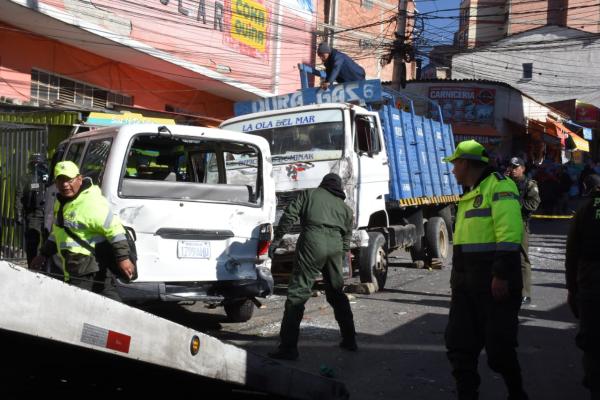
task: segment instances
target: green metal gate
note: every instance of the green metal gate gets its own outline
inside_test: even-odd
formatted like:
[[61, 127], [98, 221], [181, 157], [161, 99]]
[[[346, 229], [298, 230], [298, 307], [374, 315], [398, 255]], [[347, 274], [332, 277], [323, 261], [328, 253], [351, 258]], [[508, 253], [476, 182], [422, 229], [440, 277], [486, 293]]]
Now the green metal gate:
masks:
[[5, 259], [24, 258], [23, 227], [17, 224], [16, 217], [16, 191], [20, 178], [27, 173], [27, 162], [30, 155], [34, 153], [47, 154], [47, 128], [43, 126], [34, 126], [0, 123], [0, 258]]

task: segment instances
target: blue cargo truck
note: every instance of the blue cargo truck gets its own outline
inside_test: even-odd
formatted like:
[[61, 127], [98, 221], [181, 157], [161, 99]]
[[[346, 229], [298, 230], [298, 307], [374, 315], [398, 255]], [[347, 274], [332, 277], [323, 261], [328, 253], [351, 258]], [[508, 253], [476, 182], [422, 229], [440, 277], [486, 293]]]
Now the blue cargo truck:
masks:
[[[355, 226], [348, 274], [359, 274], [362, 282], [374, 284], [375, 290], [383, 288], [387, 279], [388, 256], [394, 249], [408, 248], [417, 266], [441, 267], [448, 262], [453, 208], [461, 192], [447, 163], [441, 161], [454, 151], [454, 141], [450, 125], [443, 123], [437, 105], [432, 104], [431, 109], [439, 115], [437, 120], [416, 115], [412, 101], [403, 94], [384, 87], [378, 79], [338, 84], [331, 89], [305, 88], [293, 93], [235, 104], [235, 117], [222, 123], [221, 128], [262, 136], [270, 143], [277, 198], [276, 223], [287, 205], [304, 189], [317, 187], [326, 173], [335, 172], [343, 178], [348, 205], [354, 210]], [[299, 230], [294, 231], [285, 236], [273, 259], [273, 276], [286, 275], [290, 270]]]

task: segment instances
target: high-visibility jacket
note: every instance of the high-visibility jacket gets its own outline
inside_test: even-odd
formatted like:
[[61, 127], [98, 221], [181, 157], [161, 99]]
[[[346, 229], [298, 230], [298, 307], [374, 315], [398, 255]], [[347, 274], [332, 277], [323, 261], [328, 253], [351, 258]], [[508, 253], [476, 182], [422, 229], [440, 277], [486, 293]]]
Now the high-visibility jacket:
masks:
[[[128, 256], [128, 246], [124, 228], [118, 216], [114, 215], [107, 200], [102, 194], [99, 187], [91, 184], [90, 180], [85, 180], [77, 196], [71, 200], [58, 197], [54, 205], [54, 215], [55, 219], [49, 241], [54, 242], [59, 255], [62, 261], [66, 281], [70, 274], [81, 275], [97, 272], [99, 268], [90, 251], [75, 241], [60, 225], [67, 227], [80, 238], [94, 247], [101, 242], [108, 241], [114, 246], [117, 259]], [[62, 206], [62, 221], [60, 218]], [[120, 252], [118, 248], [122, 248]]]
[[523, 224], [518, 189], [513, 181], [496, 172], [488, 174], [486, 170], [481, 181], [475, 187], [460, 198], [457, 210], [454, 237], [453, 271], [451, 280], [453, 287], [464, 285], [470, 288], [489, 290], [492, 276], [509, 280], [514, 291], [521, 288], [522, 282], [520, 270], [520, 253], [523, 234]]

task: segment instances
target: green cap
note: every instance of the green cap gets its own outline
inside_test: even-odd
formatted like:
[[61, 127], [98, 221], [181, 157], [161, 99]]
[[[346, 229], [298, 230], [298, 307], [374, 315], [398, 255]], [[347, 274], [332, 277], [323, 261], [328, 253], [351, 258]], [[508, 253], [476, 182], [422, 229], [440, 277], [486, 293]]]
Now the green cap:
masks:
[[468, 140], [459, 143], [456, 148], [454, 152], [451, 156], [443, 158], [443, 162], [452, 162], [457, 159], [466, 159], [480, 161], [487, 163], [489, 162], [489, 157], [486, 150], [481, 144], [474, 140]]
[[62, 161], [57, 163], [54, 170], [54, 176], [57, 177], [61, 175], [65, 176], [71, 179], [75, 177], [80, 174], [79, 169], [76, 164], [71, 161]]

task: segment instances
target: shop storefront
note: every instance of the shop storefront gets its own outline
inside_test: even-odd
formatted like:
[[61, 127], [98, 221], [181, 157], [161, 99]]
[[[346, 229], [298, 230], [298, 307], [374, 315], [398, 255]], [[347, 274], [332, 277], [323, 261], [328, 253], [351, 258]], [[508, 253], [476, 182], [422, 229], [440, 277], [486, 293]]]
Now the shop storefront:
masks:
[[578, 164], [583, 161], [583, 154], [590, 151], [589, 142], [573, 132], [560, 122], [549, 119], [544, 123], [533, 120], [528, 120], [528, 133], [530, 138], [527, 151], [528, 157], [535, 164], [541, 164], [544, 160], [548, 160], [557, 163], [563, 164], [571, 161]]
[[457, 144], [463, 141], [470, 140], [475, 140], [483, 145], [492, 159], [500, 157], [498, 150], [498, 148], [502, 141], [502, 135], [492, 126], [484, 124], [480, 125], [464, 123], [452, 123], [455, 142]]
[[[504, 163], [514, 155], [526, 157], [532, 151], [528, 131], [527, 121], [536, 121], [544, 125], [548, 116], [558, 119], [566, 117], [562, 113], [528, 96], [510, 85], [501, 82], [478, 80], [445, 80], [434, 79], [430, 80], [412, 81], [407, 83], [407, 92], [429, 100], [428, 107], [439, 106], [444, 121], [452, 125], [456, 142], [471, 139], [475, 139], [484, 145], [494, 161]], [[544, 140], [539, 136], [539, 143]], [[538, 149], [538, 153], [546, 153]], [[541, 128], [542, 134], [546, 128]]]

